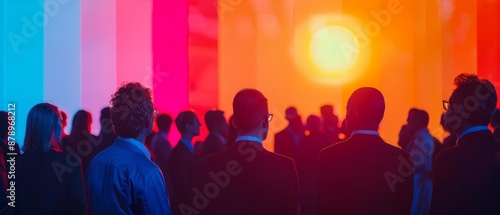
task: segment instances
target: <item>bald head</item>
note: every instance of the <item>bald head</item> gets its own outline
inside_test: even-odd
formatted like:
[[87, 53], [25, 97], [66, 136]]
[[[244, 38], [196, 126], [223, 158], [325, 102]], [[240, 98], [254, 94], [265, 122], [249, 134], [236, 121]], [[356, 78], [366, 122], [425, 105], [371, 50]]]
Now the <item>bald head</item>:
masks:
[[384, 115], [385, 109], [385, 101], [382, 93], [377, 89], [370, 87], [364, 87], [360, 88], [353, 92], [348, 101], [347, 106], [347, 125], [349, 130], [353, 130], [373, 128], [377, 129]]

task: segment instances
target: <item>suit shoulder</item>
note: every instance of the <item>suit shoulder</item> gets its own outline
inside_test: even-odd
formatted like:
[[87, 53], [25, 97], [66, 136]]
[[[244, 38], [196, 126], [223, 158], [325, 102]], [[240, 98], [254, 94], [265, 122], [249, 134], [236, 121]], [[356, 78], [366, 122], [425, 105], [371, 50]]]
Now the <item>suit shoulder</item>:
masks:
[[326, 147], [322, 149], [320, 153], [322, 157], [323, 156], [338, 153], [342, 151], [347, 149], [349, 146], [349, 140], [345, 140], [345, 141], [338, 142]]

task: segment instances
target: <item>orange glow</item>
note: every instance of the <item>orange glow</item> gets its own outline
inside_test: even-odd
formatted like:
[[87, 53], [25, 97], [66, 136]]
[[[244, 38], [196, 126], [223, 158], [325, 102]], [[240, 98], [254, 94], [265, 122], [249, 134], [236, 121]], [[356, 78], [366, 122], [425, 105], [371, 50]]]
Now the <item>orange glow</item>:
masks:
[[371, 50], [370, 46], [366, 44], [367, 41], [359, 31], [360, 26], [354, 19], [344, 15], [315, 15], [310, 18], [298, 26], [295, 30], [293, 45], [295, 50], [293, 53], [293, 58], [301, 73], [305, 76], [318, 84], [329, 85], [341, 85], [355, 80], [363, 74], [369, 61]]
[[[386, 99], [386, 112], [380, 128], [381, 135], [387, 142], [396, 145], [400, 128], [406, 121], [408, 110], [413, 107], [428, 110], [430, 117], [429, 130], [439, 139], [443, 137], [443, 130], [439, 124], [440, 116], [443, 111], [441, 101], [448, 98], [453, 89], [453, 77], [464, 72], [475, 73], [478, 68], [478, 41], [481, 42], [477, 32], [478, 1], [446, 1], [446, 4], [453, 4], [453, 10], [443, 10], [450, 5], [442, 5], [444, 1], [432, 4], [426, 1], [335, 0], [314, 2], [307, 0], [295, 0], [291, 1], [257, 1], [261, 4], [255, 5], [250, 1], [243, 1], [224, 14], [224, 20], [219, 21], [220, 30], [219, 39], [219, 105], [229, 116], [232, 110], [231, 103], [236, 92], [242, 88], [249, 87], [261, 90], [269, 100], [269, 109], [276, 116], [271, 123], [269, 138], [263, 143], [267, 149], [273, 150], [273, 134], [286, 127], [287, 123], [284, 117], [284, 110], [289, 106], [296, 106], [304, 121], [309, 114], [319, 114], [319, 106], [328, 103], [334, 104], [336, 113], [342, 121], [347, 100], [355, 89], [365, 86], [375, 87], [381, 90]], [[339, 57], [338, 53], [327, 48], [339, 44], [332, 41], [337, 39], [351, 41], [350, 32], [356, 36], [359, 52], [353, 62], [339, 60], [341, 64], [336, 64], [328, 59]], [[498, 62], [493, 58], [485, 58], [493, 63]], [[492, 77], [496, 77], [497, 71], [491, 71]], [[326, 44], [323, 37], [329, 37]], [[490, 31], [484, 28], [485, 34]]]

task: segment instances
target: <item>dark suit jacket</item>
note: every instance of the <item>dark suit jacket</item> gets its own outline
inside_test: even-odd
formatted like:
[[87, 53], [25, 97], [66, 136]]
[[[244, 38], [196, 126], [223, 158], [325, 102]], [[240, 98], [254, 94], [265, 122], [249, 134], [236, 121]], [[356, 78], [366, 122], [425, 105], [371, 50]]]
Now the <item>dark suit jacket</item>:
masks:
[[286, 156], [295, 160], [298, 156], [299, 154], [299, 150], [297, 146], [295, 145], [293, 137], [290, 132], [288, 127], [282, 131], [278, 132], [275, 136], [275, 140], [274, 151], [276, 153]]
[[192, 202], [193, 191], [192, 191], [194, 180], [194, 176], [197, 163], [197, 157], [192, 153], [189, 150], [180, 140], [172, 151], [170, 155], [170, 159], [168, 165], [168, 175], [170, 179], [172, 186], [169, 191], [172, 195], [171, 194], [171, 199], [172, 211], [174, 215], [182, 214], [179, 209], [180, 203], [185, 203], [186, 204]]
[[391, 214], [398, 215], [409, 214], [412, 202], [413, 188], [413, 166], [410, 155], [402, 150], [386, 143], [377, 135], [356, 134], [347, 140], [323, 149], [320, 156], [319, 184], [315, 210], [315, 214], [354, 214], [387, 215]]
[[221, 151], [225, 149], [225, 145], [224, 144], [217, 136], [213, 134], [209, 134], [205, 140], [202, 145], [201, 156], [202, 157]]
[[493, 131], [495, 132], [493, 133], [496, 139], [497, 137], [497, 140], [500, 140], [500, 128]]
[[298, 185], [297, 176], [293, 160], [277, 154], [266, 151], [261, 144], [249, 141], [241, 141], [234, 143], [229, 149], [201, 158], [195, 181], [196, 189], [201, 192], [195, 197], [205, 198], [209, 201], [206, 205], [199, 205], [203, 202], [190, 202], [189, 206], [200, 212], [200, 214], [213, 215], [286, 215], [297, 214], [298, 208]]
[[16, 163], [16, 206], [14, 209], [15, 214], [24, 214], [28, 215], [37, 214], [59, 214], [63, 215], [72, 214], [87, 214], [87, 206], [83, 178], [79, 161], [76, 166], [73, 166], [75, 160], [71, 160], [72, 164], [67, 162], [68, 153], [63, 153], [51, 151], [47, 153], [39, 152], [28, 152], [19, 157]]
[[481, 131], [468, 134], [458, 141], [457, 146], [449, 149], [439, 154], [435, 164], [433, 174], [434, 184], [431, 208], [431, 214], [500, 214], [500, 184], [499, 171], [500, 151], [499, 144], [490, 131]]

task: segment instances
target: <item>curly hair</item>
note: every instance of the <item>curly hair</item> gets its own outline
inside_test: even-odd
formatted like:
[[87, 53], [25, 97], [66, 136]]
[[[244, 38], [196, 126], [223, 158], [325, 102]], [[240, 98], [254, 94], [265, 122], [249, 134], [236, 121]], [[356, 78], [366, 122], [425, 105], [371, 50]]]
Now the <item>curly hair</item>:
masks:
[[466, 119], [467, 122], [472, 125], [488, 125], [494, 113], [497, 102], [497, 93], [492, 83], [485, 79], [480, 79], [477, 75], [464, 73], [457, 76], [454, 80], [454, 82], [457, 87], [453, 92], [449, 102], [463, 105], [466, 112], [471, 114]]
[[110, 102], [111, 106], [111, 120], [114, 130], [119, 136], [129, 138], [134, 138], [140, 135], [141, 132], [145, 129], [151, 129], [153, 123], [154, 113], [151, 90], [136, 82], [129, 83], [126, 83], [115, 92]]

